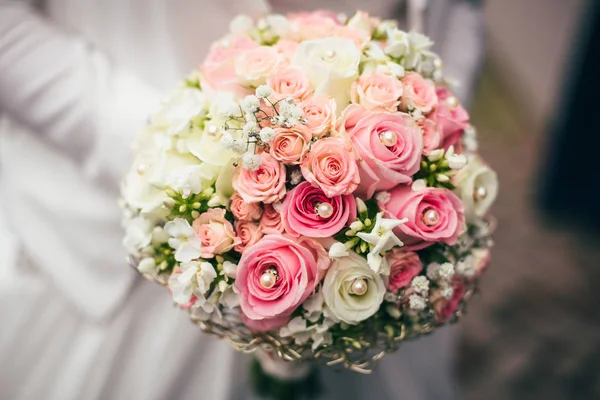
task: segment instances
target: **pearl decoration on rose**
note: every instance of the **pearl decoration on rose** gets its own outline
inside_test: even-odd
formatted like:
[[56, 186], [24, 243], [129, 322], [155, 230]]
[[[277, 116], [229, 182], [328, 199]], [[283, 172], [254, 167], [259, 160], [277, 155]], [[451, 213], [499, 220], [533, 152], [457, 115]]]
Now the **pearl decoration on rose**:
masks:
[[261, 275], [260, 279], [260, 283], [263, 288], [268, 289], [274, 287], [276, 283], [278, 278], [277, 271], [273, 269], [268, 269], [270, 270], [267, 270]]
[[454, 108], [458, 106], [459, 105], [457, 97], [451, 96], [446, 99], [446, 105], [451, 108]]
[[330, 49], [326, 51], [325, 56], [326, 58], [331, 59], [335, 57], [337, 53], [336, 52], [335, 50], [331, 49]]
[[143, 175], [145, 172], [147, 168], [145, 164], [139, 164], [137, 168], [137, 172], [139, 175]]
[[474, 191], [474, 192], [473, 196], [475, 200], [482, 200], [486, 198], [488, 193], [487, 194], [487, 189], [484, 187], [477, 187]]
[[358, 278], [353, 281], [351, 285], [351, 290], [352, 294], [359, 296], [360, 296], [364, 295], [367, 291], [368, 290], [368, 286], [366, 281], [367, 280]]
[[210, 125], [207, 130], [209, 134], [213, 135], [216, 134], [218, 129], [216, 125]]
[[397, 141], [397, 136], [394, 132], [390, 131], [386, 131], [380, 134], [380, 139], [381, 143], [385, 145], [386, 147], [390, 147], [395, 145]]
[[422, 220], [424, 224], [428, 226], [432, 226], [438, 223], [439, 219], [439, 214], [436, 210], [430, 209], [423, 214]]
[[331, 204], [330, 203], [322, 202], [324, 203], [319, 203], [316, 208], [316, 211], [317, 215], [323, 218], [330, 218], [333, 213], [333, 208]]

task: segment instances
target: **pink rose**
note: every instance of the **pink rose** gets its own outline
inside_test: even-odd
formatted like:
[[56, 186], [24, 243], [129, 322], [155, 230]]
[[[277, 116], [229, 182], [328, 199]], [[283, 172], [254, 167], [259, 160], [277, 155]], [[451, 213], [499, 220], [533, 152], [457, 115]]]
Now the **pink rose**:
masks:
[[307, 151], [308, 151], [312, 136], [310, 131], [304, 124], [297, 124], [291, 128], [275, 128], [276, 135], [270, 145], [270, 155], [276, 160], [288, 165], [296, 165], [300, 163]]
[[442, 133], [443, 147], [447, 149], [449, 147], [456, 144], [459, 140], [468, 124], [469, 116], [467, 112], [460, 104], [457, 98], [446, 88], [441, 88], [437, 90], [437, 95], [439, 102], [435, 113], [435, 117]]
[[423, 135], [413, 118], [406, 114], [398, 112], [376, 111], [368, 111], [363, 106], [349, 105], [344, 112], [344, 127], [362, 160], [359, 164], [360, 176], [360, 184], [357, 193], [367, 199], [371, 198], [376, 191], [388, 190], [400, 184], [411, 182], [412, 177], [420, 168], [421, 155], [423, 150]]
[[419, 74], [415, 72], [407, 72], [402, 79], [402, 83], [404, 87], [404, 93], [402, 97], [400, 106], [403, 111], [407, 111], [414, 109], [421, 111], [423, 114], [427, 114], [434, 110], [438, 103], [435, 86], [433, 82], [424, 78]]
[[256, 244], [260, 239], [263, 235], [261, 231], [258, 223], [245, 221], [235, 221], [235, 227], [236, 233], [241, 242], [234, 247], [234, 250], [237, 252], [242, 253], [248, 248]]
[[[246, 317], [252, 320], [268, 320], [290, 315], [314, 290], [318, 282], [318, 261], [313, 250], [294, 238], [278, 235], [267, 235], [243, 253], [237, 267], [235, 285], [239, 293], [241, 310]], [[271, 281], [265, 282], [265, 278], [271, 277]]]
[[284, 232], [283, 222], [282, 221], [280, 212], [275, 209], [272, 204], [264, 204], [264, 211], [260, 221], [260, 227], [263, 234], [278, 234]]
[[258, 332], [265, 332], [274, 330], [280, 328], [285, 325], [287, 325], [290, 320], [291, 316], [289, 315], [281, 315], [281, 316], [269, 319], [255, 320], [249, 318], [241, 312], [240, 314], [241, 320], [251, 331]]
[[250, 91], [241, 85], [235, 71], [235, 60], [245, 51], [258, 47], [258, 44], [247, 37], [238, 37], [230, 40], [217, 42], [213, 45], [208, 55], [200, 69], [203, 77], [202, 83], [214, 91], [227, 91], [232, 92], [241, 97], [250, 93]]
[[312, 253], [314, 257], [317, 261], [317, 283], [321, 281], [325, 277], [326, 273], [329, 268], [331, 264], [331, 260], [329, 257], [328, 252], [323, 246], [320, 241], [311, 238], [305, 237], [300, 236], [300, 237], [294, 239], [297, 243], [306, 247]]
[[243, 200], [249, 203], [262, 202], [267, 203], [271, 203], [279, 201], [285, 196], [286, 190], [286, 173], [285, 166], [281, 164], [266, 152], [260, 153], [261, 163], [257, 170], [252, 171], [239, 167], [235, 170], [232, 181], [232, 185], [235, 191], [239, 193]]
[[340, 27], [343, 26], [335, 13], [322, 10], [312, 12], [292, 13], [288, 14], [287, 18], [290, 23], [292, 30], [293, 39], [299, 42], [312, 39], [316, 39], [334, 36], [334, 32]]
[[229, 251], [241, 241], [235, 235], [232, 224], [225, 218], [225, 210], [220, 208], [212, 208], [202, 214], [192, 222], [192, 227], [201, 240], [201, 244], [202, 258], [212, 258], [216, 254], [221, 254]]
[[274, 46], [285, 58], [288, 62], [288, 63], [291, 62], [293, 56], [298, 45], [298, 42], [290, 40], [279, 40], [275, 46]]
[[420, 273], [423, 267], [419, 256], [413, 252], [408, 252], [403, 249], [398, 248], [394, 248], [387, 254], [386, 258], [390, 266], [390, 275], [388, 285], [388, 289], [392, 292], [396, 293], [402, 288], [406, 287], [411, 283], [412, 279]]
[[441, 131], [437, 123], [432, 119], [429, 118], [419, 119], [418, 124], [421, 128], [423, 133], [423, 141], [424, 143], [423, 154], [427, 155], [441, 146], [442, 142], [442, 136]]
[[246, 203], [238, 193], [234, 193], [231, 197], [230, 208], [231, 212], [237, 220], [246, 221], [255, 221], [261, 218], [262, 211], [258, 203]]
[[319, 140], [313, 144], [310, 151], [302, 162], [301, 167], [302, 173], [305, 179], [315, 187], [320, 187], [327, 197], [350, 194], [357, 188], [360, 182], [360, 178], [356, 159], [356, 155], [351, 144], [345, 138], [332, 137], [328, 137]]
[[281, 210], [283, 225], [287, 232], [295, 236], [304, 236], [318, 238], [331, 237], [343, 229], [349, 223], [353, 222], [356, 218], [356, 201], [353, 195], [334, 196], [329, 199], [320, 188], [315, 188], [308, 182], [302, 182], [288, 193], [283, 202]]
[[453, 286], [453, 294], [450, 299], [446, 299], [435, 293], [432, 296], [432, 301], [435, 314], [435, 318], [437, 322], [441, 323], [449, 321], [455, 314], [466, 292], [466, 288], [464, 283], [460, 281], [456, 281]]
[[393, 189], [390, 193], [390, 199], [385, 204], [379, 203], [380, 209], [385, 212], [387, 216], [398, 219], [407, 218], [408, 222], [395, 228], [394, 232], [405, 244], [404, 250], [417, 250], [428, 246], [436, 242], [442, 242], [453, 246], [464, 229], [465, 220], [463, 204], [458, 197], [449, 190], [444, 188], [434, 188], [428, 187], [422, 190], [414, 191], [409, 187], [404, 186]]
[[267, 85], [272, 88], [275, 93], [273, 98], [278, 99], [290, 97], [296, 100], [301, 101], [310, 95], [313, 91], [308, 78], [304, 72], [300, 68], [287, 65], [277, 68], [274, 72], [270, 74], [267, 80]]
[[245, 86], [251, 86], [255, 87], [265, 83], [269, 75], [283, 63], [284, 59], [283, 55], [278, 52], [275, 48], [267, 46], [260, 46], [260, 47], [243, 52], [237, 58], [235, 65], [235, 71], [241, 83]]
[[321, 138], [332, 131], [336, 123], [336, 104], [335, 100], [323, 95], [310, 97], [297, 105], [303, 110], [303, 118], [308, 121], [306, 126], [311, 132], [314, 137]]
[[380, 72], [375, 71], [363, 75], [351, 85], [351, 99], [353, 103], [361, 105], [369, 110], [382, 109], [390, 111], [397, 111], [403, 91], [402, 84], [396, 77]]

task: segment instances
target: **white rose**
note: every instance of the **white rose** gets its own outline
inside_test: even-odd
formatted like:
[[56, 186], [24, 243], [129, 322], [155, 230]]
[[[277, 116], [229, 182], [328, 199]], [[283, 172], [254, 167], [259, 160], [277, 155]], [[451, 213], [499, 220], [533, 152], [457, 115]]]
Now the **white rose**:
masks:
[[316, 94], [325, 94], [335, 99], [339, 114], [343, 111], [349, 102], [351, 85], [358, 76], [358, 69], [361, 57], [361, 53], [352, 40], [341, 38], [332, 37], [322, 39], [305, 41], [298, 45], [291, 63], [302, 68], [307, 75]]
[[163, 103], [162, 107], [151, 119], [151, 125], [155, 128], [170, 135], [177, 134], [189, 126], [190, 120], [196, 117], [205, 115], [207, 111], [207, 100], [205, 95], [199, 90], [189, 88], [185, 88], [176, 92]]
[[496, 173], [487, 166], [483, 162], [478, 156], [471, 157], [465, 167], [458, 171], [455, 177], [456, 192], [463, 202], [465, 209], [465, 217], [469, 223], [485, 215], [496, 198], [498, 190], [498, 181]]
[[362, 32], [371, 37], [375, 29], [375, 20], [370, 17], [367, 12], [361, 11], [357, 11], [349, 20], [346, 25], [357, 30]]
[[[349, 324], [355, 324], [375, 314], [383, 301], [386, 289], [382, 277], [371, 270], [365, 259], [352, 251], [348, 256], [334, 260], [326, 275], [322, 291], [326, 303], [332, 314], [340, 320]], [[363, 287], [359, 295], [357, 291], [357, 285]]]

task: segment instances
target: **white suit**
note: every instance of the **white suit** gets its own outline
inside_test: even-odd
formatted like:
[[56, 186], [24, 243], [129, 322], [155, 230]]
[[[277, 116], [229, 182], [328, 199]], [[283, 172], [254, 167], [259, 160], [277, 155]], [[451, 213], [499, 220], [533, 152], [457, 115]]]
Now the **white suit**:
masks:
[[[121, 244], [120, 211], [117, 205], [119, 179], [129, 165], [129, 144], [161, 97], [202, 60], [211, 42], [226, 32], [229, 20], [238, 13], [259, 14], [268, 11], [268, 4], [260, 0], [45, 0], [36, 7], [25, 1], [0, 0], [0, 139], [0, 201], [16, 241], [13, 260], [0, 266], [0, 399], [219, 399], [242, 398], [245, 387], [245, 358], [233, 352], [226, 344], [203, 336], [173, 304], [167, 291], [140, 278], [127, 266]], [[452, 399], [450, 336], [441, 334], [408, 345], [383, 363], [375, 376], [349, 379], [349, 375], [325, 373], [330, 398], [360, 398], [364, 394], [397, 399], [400, 392], [408, 399]], [[372, 2], [380, 13], [389, 1]]]

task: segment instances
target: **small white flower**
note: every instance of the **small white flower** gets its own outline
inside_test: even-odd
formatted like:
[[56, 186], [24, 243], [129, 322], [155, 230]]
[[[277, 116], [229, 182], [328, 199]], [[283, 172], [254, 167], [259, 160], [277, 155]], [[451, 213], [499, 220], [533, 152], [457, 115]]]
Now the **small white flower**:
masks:
[[441, 280], [442, 279], [448, 281], [453, 277], [455, 272], [453, 263], [446, 262], [446, 263], [441, 264], [438, 270], [438, 274]]
[[260, 99], [253, 95], [247, 95], [241, 102], [241, 106], [244, 111], [248, 113], [253, 113], [258, 111], [260, 107]]
[[222, 136], [220, 140], [220, 144], [226, 149], [232, 149], [236, 140], [233, 137], [229, 132], [225, 132]]
[[396, 227], [407, 222], [406, 218], [402, 220], [383, 218], [383, 212], [379, 212], [376, 217], [375, 225], [370, 233], [362, 232], [355, 234], [364, 241], [372, 245], [370, 253], [367, 256], [369, 267], [375, 272], [379, 272], [383, 262], [382, 252], [385, 252], [396, 246], [400, 247], [404, 245], [402, 241], [391, 231]]
[[307, 320], [314, 323], [318, 320], [323, 313], [323, 308], [324, 300], [323, 296], [322, 291], [319, 291], [310, 296], [302, 305], [305, 311], [304, 315]]
[[423, 179], [418, 179], [414, 181], [411, 186], [412, 191], [421, 191], [426, 189], [427, 188], [427, 184], [425, 180]]
[[302, 171], [297, 169], [292, 171], [290, 179], [290, 183], [293, 185], [298, 185], [301, 181], [303, 176], [302, 175]]
[[378, 203], [385, 204], [386, 204], [390, 201], [391, 197], [391, 195], [390, 193], [386, 191], [382, 191], [382, 192], [377, 193], [375, 197]]
[[157, 272], [156, 271], [156, 263], [154, 259], [155, 258], [148, 257], [144, 258], [138, 263], [137, 268], [140, 273], [152, 275]]
[[409, 52], [410, 48], [409, 34], [395, 27], [392, 27], [387, 30], [387, 45], [385, 48], [385, 53], [395, 58], [399, 58], [405, 55]]
[[475, 265], [473, 256], [469, 255], [463, 260], [457, 261], [455, 269], [457, 274], [460, 275], [467, 277], [471, 277], [474, 276], [475, 272]]
[[237, 265], [229, 261], [224, 261], [223, 264], [223, 271], [227, 277], [231, 278], [235, 278], [236, 276]]
[[440, 292], [443, 298], [444, 297], [446, 299], [451, 299], [454, 293], [454, 290], [452, 286], [446, 282], [442, 282], [442, 284], [440, 286]]
[[422, 297], [418, 295], [412, 294], [414, 295], [409, 296], [409, 307], [414, 310], [416, 311], [420, 311], [425, 309], [426, 307], [426, 300]]
[[386, 311], [391, 317], [395, 319], [399, 319], [400, 318], [402, 314], [399, 308], [393, 304], [388, 304], [386, 307]]
[[258, 169], [261, 163], [261, 160], [259, 155], [247, 153], [243, 156], [242, 160], [243, 164], [243, 168], [252, 171], [254, 171]]
[[269, 86], [265, 85], [262, 85], [258, 86], [255, 92], [256, 96], [260, 99], [268, 98], [273, 92], [273, 91]]
[[269, 127], [265, 127], [261, 129], [260, 133], [260, 137], [263, 143], [270, 143], [274, 138], [276, 134], [275, 130], [273, 128]]
[[444, 150], [442, 149], [437, 149], [433, 151], [429, 153], [429, 154], [427, 157], [429, 161], [434, 162], [439, 160], [443, 157], [444, 153]]
[[255, 133], [258, 131], [258, 126], [256, 122], [248, 121], [250, 122], [246, 122], [242, 128], [242, 131], [244, 134]]
[[466, 164], [467, 160], [466, 156], [462, 154], [457, 154], [455, 153], [450, 156], [446, 156], [450, 168], [456, 170], [462, 169]]
[[236, 139], [233, 143], [231, 149], [235, 152], [241, 154], [241, 153], [245, 153], [248, 149], [248, 144], [246, 140], [240, 139]]
[[440, 264], [438, 263], [432, 263], [427, 266], [427, 270], [426, 274], [429, 279], [433, 281], [436, 281], [440, 279], [439, 276], [439, 272]]
[[349, 253], [344, 244], [340, 242], [336, 242], [330, 247], [329, 252], [329, 257], [332, 258], [336, 258], [345, 257], [349, 255]]
[[366, 205], [363, 200], [357, 197], [356, 198], [357, 210], [359, 214], [365, 213], [369, 210], [368, 209]]
[[411, 286], [415, 292], [419, 293], [420, 294], [425, 295], [428, 293], [429, 289], [429, 280], [424, 276], [418, 276], [412, 279]]
[[173, 273], [169, 279], [169, 287], [172, 292], [173, 298], [176, 303], [182, 305], [189, 303], [194, 295], [201, 299], [208, 291], [217, 274], [212, 264], [205, 262], [199, 262], [193, 261], [180, 264], [181, 273]]
[[271, 33], [278, 37], [284, 36], [290, 29], [290, 24], [288, 20], [285, 16], [278, 14], [271, 14], [265, 17], [265, 21]]
[[188, 262], [201, 256], [201, 240], [186, 219], [176, 218], [174, 220], [166, 223], [164, 229], [167, 234], [169, 234], [170, 238], [168, 242], [171, 247], [176, 250], [175, 255], [175, 259], [180, 262]]

